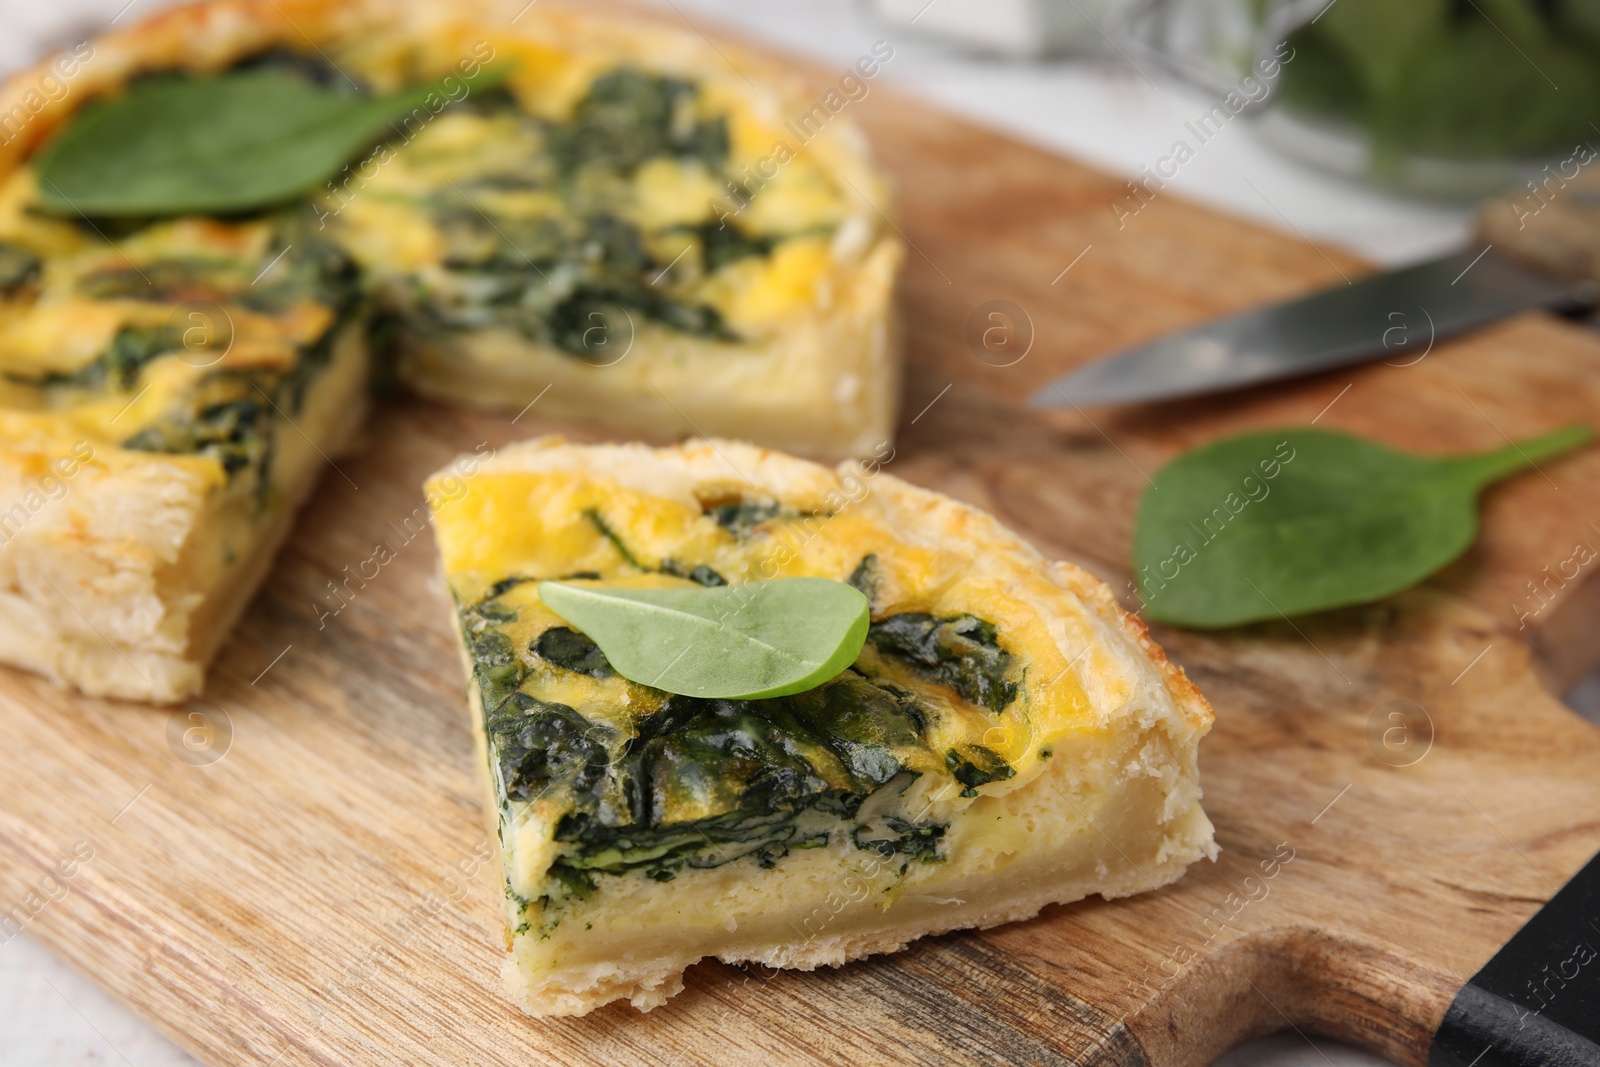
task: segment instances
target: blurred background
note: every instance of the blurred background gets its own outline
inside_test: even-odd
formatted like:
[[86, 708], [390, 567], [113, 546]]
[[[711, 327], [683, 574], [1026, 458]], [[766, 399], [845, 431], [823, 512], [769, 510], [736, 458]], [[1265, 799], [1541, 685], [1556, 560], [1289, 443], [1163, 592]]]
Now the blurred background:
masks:
[[[1161, 178], [1163, 194], [1186, 197], [1317, 243], [1337, 244], [1377, 264], [1396, 265], [1450, 251], [1467, 241], [1480, 201], [1515, 192], [1537, 205], [1540, 191], [1593, 159], [1600, 141], [1600, 0], [958, 0], [646, 0], [694, 27], [722, 27], [828, 64], [847, 65], [882, 38], [896, 45], [882, 81], [983, 123], [1138, 182], [1168, 163], [1179, 140], [1197, 150]], [[0, 948], [0, 1067], [104, 1063], [164, 1067], [194, 1062], [94, 985], [24, 936]], [[148, 16], [163, 0], [0, 0], [0, 71], [8, 71], [106, 27]], [[1220, 1061], [1225, 1067], [1381, 1064], [1363, 1053], [1292, 1031], [1238, 1049]], [[1600, 682], [1591, 677], [1567, 698], [1578, 711], [1600, 722]]]

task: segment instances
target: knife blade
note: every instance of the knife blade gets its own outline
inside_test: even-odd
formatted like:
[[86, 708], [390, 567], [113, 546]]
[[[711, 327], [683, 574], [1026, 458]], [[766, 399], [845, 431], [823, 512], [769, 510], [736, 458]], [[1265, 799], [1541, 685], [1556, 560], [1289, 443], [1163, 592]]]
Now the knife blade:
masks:
[[1435, 341], [1534, 308], [1578, 310], [1600, 302], [1600, 286], [1590, 279], [1563, 278], [1537, 271], [1490, 247], [1478, 252], [1466, 251], [1372, 276], [1280, 304], [1233, 315], [1135, 347], [1061, 377], [1032, 396], [1030, 407], [1050, 407], [1145, 402], [1223, 391], [1380, 359], [1403, 365], [1422, 359]]

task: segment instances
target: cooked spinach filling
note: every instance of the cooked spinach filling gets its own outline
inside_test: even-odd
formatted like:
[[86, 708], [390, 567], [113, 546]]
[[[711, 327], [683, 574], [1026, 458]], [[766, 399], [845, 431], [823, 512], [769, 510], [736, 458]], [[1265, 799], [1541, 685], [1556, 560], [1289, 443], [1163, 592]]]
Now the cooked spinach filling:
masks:
[[[584, 896], [595, 888], [597, 875], [635, 872], [668, 881], [686, 868], [706, 868], [745, 858], [770, 868], [795, 848], [820, 847], [841, 831], [857, 849], [916, 862], [937, 861], [946, 827], [885, 815], [861, 816], [865, 799], [898, 783], [902, 790], [929, 765], [917, 755], [932, 755], [972, 799], [983, 785], [1012, 778], [1016, 768], [982, 744], [961, 744], [938, 754], [928, 753], [928, 712], [911, 691], [852, 669], [808, 692], [765, 700], [709, 700], [673, 695], [625, 729], [592, 720], [569, 705], [540, 699], [523, 690], [529, 671], [501, 625], [516, 622], [518, 613], [500, 598], [532, 578], [518, 576], [494, 583], [479, 602], [460, 608], [494, 762], [507, 800], [523, 803], [550, 795], [565, 807], [554, 837], [566, 847], [550, 872], [556, 895]], [[941, 620], [923, 613], [901, 613], [872, 624], [868, 640], [930, 682], [950, 686], [969, 701], [998, 712], [1016, 696], [1016, 685], [1004, 680], [1011, 656], [1000, 647], [994, 625], [969, 614]], [[616, 676], [594, 641], [566, 626], [553, 626], [529, 642], [527, 652], [561, 670], [601, 680]], [[751, 529], [779, 515], [777, 504], [757, 502], [709, 506], [705, 511], [727, 529]], [[593, 508], [584, 515], [635, 569], [651, 570]], [[850, 578], [870, 598], [879, 583], [879, 560], [869, 554]], [[683, 567], [668, 560], [657, 571], [685, 575]]]
[[126, 391], [133, 387], [145, 365], [156, 358], [181, 350], [183, 346], [182, 331], [171, 325], [153, 328], [124, 327], [116, 333], [104, 352], [93, 360], [69, 372], [51, 372], [34, 376], [6, 372], [7, 380], [44, 389], [98, 390], [111, 389]]
[[703, 586], [726, 586], [728, 583], [722, 575], [710, 567], [703, 565], [688, 567], [672, 559], [664, 559], [660, 568], [660, 573], [689, 580]]
[[[409, 305], [400, 310], [426, 331], [447, 332], [502, 326], [574, 356], [607, 358], [626, 347], [635, 329], [634, 315], [683, 333], [726, 341], [738, 340], [713, 306], [672, 296], [661, 284], [685, 253], [655, 256], [639, 227], [621, 217], [614, 200], [619, 183], [628, 182], [643, 164], [661, 158], [700, 166], [711, 176], [727, 178], [729, 143], [725, 117], [697, 118], [698, 84], [624, 67], [599, 76], [565, 122], [546, 122], [523, 113], [509, 93], [494, 91], [464, 102], [465, 109], [519, 131], [527, 148], [523, 159], [499, 161], [493, 171], [449, 183], [422, 204], [444, 237], [444, 270], [415, 281]], [[745, 258], [766, 256], [777, 242], [748, 232], [729, 217], [663, 230], [693, 238], [701, 270], [709, 273]], [[564, 203], [563, 217], [523, 217], [507, 208], [503, 193], [535, 190], [556, 194]]]
[[946, 830], [945, 826], [937, 824], [917, 824], [892, 816], [884, 816], [881, 827], [864, 824], [854, 827], [851, 832], [852, 843], [859, 849], [875, 852], [887, 858], [902, 855], [921, 862], [931, 862], [938, 859], [938, 848]]
[[[865, 800], [881, 790], [907, 787], [920, 772], [910, 764], [927, 749], [927, 715], [912, 693], [851, 670], [803, 694], [760, 700], [709, 700], [673, 695], [624, 730], [586, 717], [569, 705], [540, 699], [521, 689], [528, 673], [511, 639], [495, 624], [516, 613], [489, 600], [461, 608], [493, 762], [509, 802], [554, 797], [567, 809], [556, 827], [556, 840], [567, 846], [550, 873], [561, 893], [582, 896], [594, 889], [597, 875], [635, 872], [668, 881], [686, 868], [707, 868], [746, 858], [771, 868], [793, 849], [820, 847], [841, 831], [860, 850], [922, 862], [938, 861], [944, 825], [859, 814]], [[562, 669], [598, 678], [613, 677], [609, 665], [593, 642], [565, 626], [549, 628], [530, 643], [529, 652]]]
[[135, 434], [124, 442], [124, 447], [141, 451], [201, 455], [216, 459], [230, 476], [250, 468], [263, 469], [268, 465], [272, 439], [272, 412], [266, 399], [272, 394], [259, 395], [255, 389], [266, 376], [220, 373], [208, 377], [197, 392], [185, 398], [185, 406]]
[[945, 756], [946, 765], [954, 778], [963, 785], [962, 795], [969, 798], [977, 796], [977, 787], [991, 782], [1009, 779], [1015, 775], [1015, 769], [996, 753], [983, 745], [966, 745], [958, 749], [949, 749]]
[[[130, 450], [204, 456], [217, 460], [232, 483], [247, 475], [259, 507], [272, 500], [271, 465], [280, 424], [300, 413], [308, 387], [331, 361], [334, 344], [345, 328], [367, 311], [356, 266], [343, 250], [318, 234], [312, 212], [303, 205], [242, 220], [270, 222], [274, 238], [259, 260], [178, 255], [112, 265], [83, 274], [73, 285], [77, 295], [98, 300], [119, 300], [178, 305], [168, 322], [157, 326], [122, 326], [98, 356], [71, 371], [29, 375], [6, 371], [6, 379], [41, 390], [50, 406], [65, 406], [110, 393], [136, 394], [149, 364], [174, 355], [200, 366], [217, 363], [231, 345], [231, 308], [269, 315], [283, 315], [309, 302], [332, 310], [334, 320], [315, 338], [297, 348], [291, 365], [283, 369], [241, 369], [219, 366], [204, 373], [160, 415], [119, 442]], [[14, 245], [0, 243], [0, 296], [11, 296], [38, 278], [39, 258]], [[122, 230], [136, 233], [152, 220], [125, 220]], [[216, 310], [185, 311], [190, 302], [214, 305]], [[204, 323], [204, 342], [196, 342], [194, 331]]]
[[779, 516], [782, 508], [776, 501], [768, 502], [741, 502], [713, 506], [706, 511], [716, 522], [735, 537], [741, 539], [748, 537], [757, 527]]
[[367, 86], [351, 78], [349, 74], [335, 66], [321, 54], [302, 53], [286, 47], [274, 47], [246, 58], [234, 64], [234, 70], [280, 70], [292, 73], [321, 88], [352, 93], [367, 91]]
[[[994, 624], [969, 614], [940, 619], [924, 613], [901, 613], [871, 624], [867, 640], [882, 654], [896, 658], [922, 676], [952, 688], [966, 700], [999, 713], [1017, 696], [1017, 685], [1004, 679], [1012, 658], [999, 644]], [[859, 567], [851, 583], [865, 576]]]
[[[801, 817], [811, 811], [850, 822], [867, 797], [908, 771], [899, 751], [922, 743], [923, 717], [911, 696], [849, 672], [809, 692], [765, 701], [709, 700], [672, 696], [653, 714], [638, 720], [634, 736], [623, 738], [609, 727], [588, 721], [570, 708], [514, 691], [487, 722], [507, 795], [522, 802], [555, 790], [572, 805], [558, 825], [555, 838], [571, 846], [556, 864], [576, 872], [622, 874], [635, 869], [663, 881], [686, 867], [703, 869], [746, 857], [771, 868], [793, 848], [827, 844], [829, 829]], [[849, 832], [862, 849], [899, 851], [925, 861], [933, 861], [942, 827], [905, 825], [890, 839], [864, 824]]]
[[[474, 607], [463, 612], [463, 620], [468, 623], [467, 633], [474, 678], [478, 686], [486, 718], [494, 716], [518, 689], [526, 672], [509, 637], [489, 623], [490, 617]], [[502, 612], [499, 617], [506, 622], [514, 620], [515, 612]]]
[[596, 78], [568, 121], [557, 125], [549, 133], [549, 150], [563, 173], [570, 176], [587, 166], [629, 175], [651, 158], [666, 156], [699, 160], [713, 172], [727, 163], [729, 140], [724, 117], [696, 121], [692, 112], [700, 89], [692, 82], [623, 67]]
[[707, 271], [715, 271], [727, 265], [746, 258], [765, 256], [771, 252], [776, 242], [770, 238], [750, 235], [736, 225], [723, 219], [705, 222], [698, 226], [683, 228], [699, 239], [704, 266]]
[[596, 509], [590, 507], [582, 513], [612, 545], [627, 564], [635, 569], [648, 573], [659, 573], [687, 579], [704, 586], [724, 586], [729, 583], [720, 573], [705, 565], [687, 565], [669, 558], [661, 560], [658, 565], [652, 566], [638, 556]]
[[497, 215], [492, 199], [474, 199], [472, 189], [459, 187], [430, 201], [432, 216], [443, 232], [446, 252], [443, 271], [418, 282], [414, 309], [399, 309], [435, 332], [503, 326], [572, 355], [601, 358], [626, 348], [634, 332], [633, 313], [688, 334], [728, 340], [735, 339], [713, 307], [676, 300], [655, 287], [655, 281], [671, 264], [658, 262], [646, 251], [638, 228], [605, 213], [585, 218], [525, 220]]
[[336, 243], [320, 236], [312, 224], [315, 220], [308, 211], [297, 210], [279, 220], [279, 238], [266, 256], [266, 260], [234, 298], [241, 306], [263, 313], [280, 312], [302, 300], [309, 299], [333, 309], [340, 322], [347, 322], [365, 309], [366, 299], [359, 270], [354, 260]]
[[881, 568], [876, 554], [867, 554], [861, 561], [846, 581], [865, 596], [871, 603], [875, 603], [877, 590], [881, 580]]
[[220, 301], [230, 299], [250, 281], [247, 266], [236, 261], [220, 261], [192, 257], [146, 261], [136, 266], [132, 264], [101, 268], [83, 275], [76, 283], [78, 295], [97, 300], [130, 300], [158, 303], [176, 303], [194, 300]]
[[16, 244], [0, 241], [0, 298], [13, 296], [37, 280], [42, 268], [41, 260], [32, 252]]
[[822, 521], [830, 518], [832, 513], [824, 510], [802, 510], [782, 505], [775, 501], [756, 500], [704, 505], [703, 514], [712, 519], [738, 541], [748, 540], [770, 524], [783, 522]]
[[[144, 260], [102, 267], [80, 276], [74, 286], [78, 295], [94, 300], [123, 300], [169, 304], [208, 301], [268, 314], [281, 312], [306, 299], [343, 313], [361, 299], [361, 280], [356, 265], [340, 247], [318, 233], [313, 215], [303, 206], [252, 218], [270, 218], [275, 232], [273, 243], [260, 261], [188, 255]], [[0, 291], [5, 287], [7, 245], [0, 242]], [[149, 219], [126, 223], [135, 230], [149, 225]]]
[[[279, 311], [308, 298], [333, 309], [334, 319], [316, 339], [299, 347], [293, 367], [285, 371], [240, 371], [222, 368], [208, 373], [161, 417], [122, 442], [124, 448], [153, 452], [204, 455], [218, 460], [231, 480], [249, 470], [253, 476], [258, 505], [265, 506], [272, 498], [271, 462], [282, 423], [300, 413], [310, 383], [330, 364], [334, 346], [345, 327], [364, 313], [363, 303], [355, 281], [354, 265], [337, 248], [300, 232], [283, 236], [284, 249], [270, 252], [273, 279], [262, 288], [231, 297], [235, 303], [265, 312]], [[114, 365], [120, 375], [116, 385], [125, 391], [136, 386], [139, 369], [151, 357], [183, 349], [182, 333], [176, 326], [166, 329], [172, 343], [137, 362], [124, 361]]]
[[616, 550], [628, 565], [638, 570], [647, 572], [658, 570], [641, 561], [616, 531], [601, 515], [597, 509], [591, 507], [584, 510], [583, 515]]
[[532, 650], [542, 658], [563, 669], [597, 678], [612, 678], [615, 673], [605, 655], [593, 641], [585, 635], [566, 627], [554, 627], [543, 632], [533, 644]]

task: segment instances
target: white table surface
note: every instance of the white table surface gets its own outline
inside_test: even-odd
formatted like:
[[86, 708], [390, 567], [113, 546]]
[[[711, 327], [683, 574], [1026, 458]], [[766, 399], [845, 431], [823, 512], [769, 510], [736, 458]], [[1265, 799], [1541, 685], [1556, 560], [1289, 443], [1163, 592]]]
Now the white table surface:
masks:
[[[942, 45], [875, 24], [867, 11], [846, 0], [654, 0], [696, 27], [721, 22], [811, 57], [847, 65], [881, 37], [893, 40], [897, 52], [881, 76], [895, 86], [1044, 146], [1129, 176], [1166, 153], [1184, 125], [1211, 106], [1205, 97], [1152, 76], [1153, 84], [1120, 57], [1014, 64], [963, 56]], [[1385, 195], [1303, 169], [1268, 152], [1238, 123], [1217, 136], [1170, 184], [1170, 191], [1308, 238], [1338, 244], [1382, 263], [1397, 263], [1447, 250], [1465, 237], [1467, 212]], [[0, 1067], [55, 1067], [108, 1063], [130, 1067], [189, 1067], [196, 1062], [80, 974], [24, 936], [0, 947]], [[80, 38], [119, 14], [127, 0], [0, 0], [0, 71], [28, 62], [45, 47]], [[1259, 1040], [1224, 1057], [1217, 1067], [1381, 1067], [1384, 1062], [1352, 1049], [1290, 1033]], [[122, 19], [130, 22], [161, 6], [161, 0], [135, 0]], [[1600, 684], [1592, 684], [1594, 702], [1600, 706]]]

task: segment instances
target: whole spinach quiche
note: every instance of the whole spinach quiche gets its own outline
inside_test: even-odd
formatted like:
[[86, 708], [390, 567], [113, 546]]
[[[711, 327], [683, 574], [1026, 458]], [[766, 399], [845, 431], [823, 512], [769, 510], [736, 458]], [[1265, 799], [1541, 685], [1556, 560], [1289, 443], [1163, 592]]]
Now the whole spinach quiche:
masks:
[[[224, 0], [174, 9], [10, 78], [0, 90], [0, 658], [96, 694], [170, 702], [198, 692], [205, 665], [259, 582], [298, 505], [358, 427], [374, 369], [432, 398], [598, 420], [633, 433], [729, 433], [816, 456], [864, 455], [892, 433], [898, 357], [888, 308], [901, 245], [886, 234], [885, 189], [848, 117], [813, 111], [816, 101], [696, 37], [540, 5]], [[296, 166], [353, 116], [382, 116], [347, 160], [301, 190], [234, 210], [228, 198]], [[229, 149], [275, 123], [290, 129], [299, 109], [327, 116], [266, 154]], [[190, 139], [139, 140], [143, 125], [178, 127], [193, 113]], [[243, 110], [229, 123], [214, 113], [228, 101]]]
[[[832, 469], [734, 441], [703, 441], [661, 450], [635, 445], [579, 446], [544, 437], [499, 451], [463, 485], [452, 467], [437, 474], [428, 495], [469, 679], [471, 709], [503, 873], [509, 951], [505, 976], [513, 1000], [532, 1015], [577, 1015], [619, 998], [649, 1010], [681, 989], [683, 968], [705, 957], [807, 969], [901, 948], [919, 936], [1028, 918], [1048, 903], [1136, 894], [1175, 881], [1192, 861], [1216, 854], [1197, 779], [1197, 745], [1212, 723], [1211, 707], [1097, 579], [1073, 565], [1050, 562], [988, 515], [880, 472], [878, 460]], [[595, 640], [548, 607], [540, 588], [723, 589], [794, 577], [849, 582], [869, 601], [870, 625], [856, 662], [810, 689], [762, 699], [714, 699], [666, 692], [624, 677]]]

